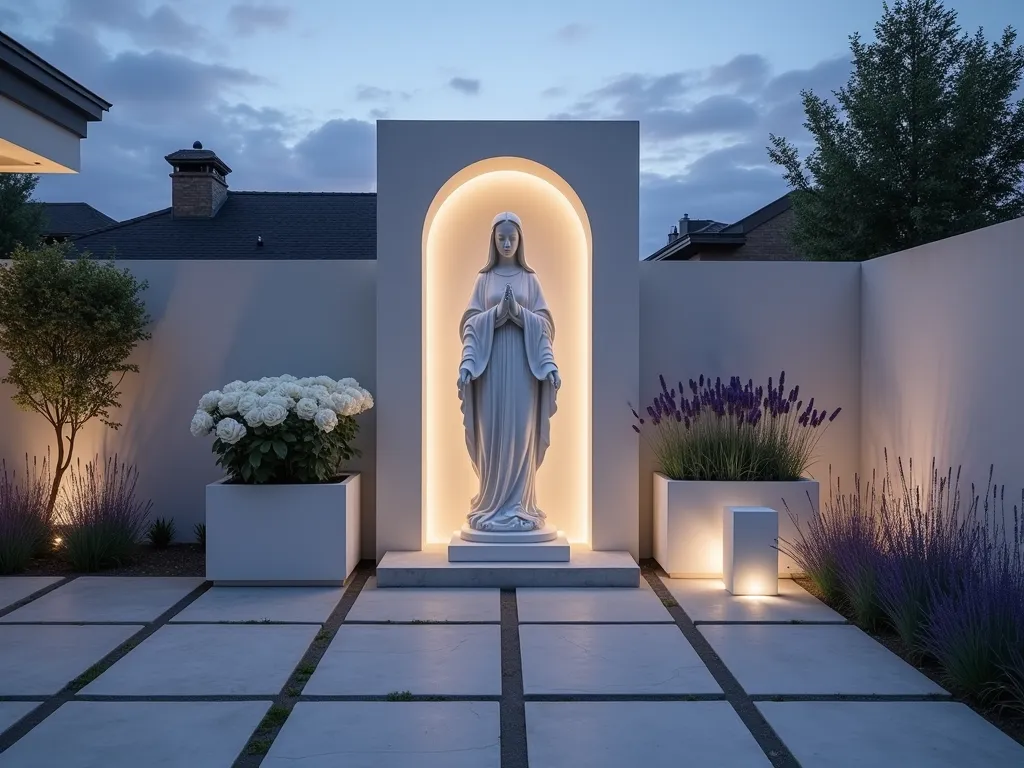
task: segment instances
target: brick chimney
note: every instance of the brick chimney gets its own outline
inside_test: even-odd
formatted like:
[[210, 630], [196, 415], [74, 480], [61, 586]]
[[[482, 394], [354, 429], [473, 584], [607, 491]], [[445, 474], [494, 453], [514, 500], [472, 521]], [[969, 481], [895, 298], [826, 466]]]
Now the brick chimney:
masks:
[[165, 156], [165, 160], [172, 166], [172, 215], [176, 218], [213, 218], [227, 198], [227, 187], [226, 176], [232, 171], [213, 151], [204, 149], [197, 140], [191, 149], [182, 149]]

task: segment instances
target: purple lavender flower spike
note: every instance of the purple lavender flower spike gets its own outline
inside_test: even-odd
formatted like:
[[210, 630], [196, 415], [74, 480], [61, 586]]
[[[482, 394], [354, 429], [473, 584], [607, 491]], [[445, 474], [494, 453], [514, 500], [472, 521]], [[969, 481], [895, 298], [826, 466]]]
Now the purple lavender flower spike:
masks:
[[638, 434], [640, 434], [640, 430], [638, 426], [634, 424], [635, 425], [631, 425], [634, 431]]
[[839, 414], [841, 410], [841, 407], [837, 407], [833, 413], [829, 416], [829, 422], [831, 422], [835, 420], [835, 419]]
[[639, 415], [635, 409], [631, 407], [630, 409], [635, 418], [640, 419]]

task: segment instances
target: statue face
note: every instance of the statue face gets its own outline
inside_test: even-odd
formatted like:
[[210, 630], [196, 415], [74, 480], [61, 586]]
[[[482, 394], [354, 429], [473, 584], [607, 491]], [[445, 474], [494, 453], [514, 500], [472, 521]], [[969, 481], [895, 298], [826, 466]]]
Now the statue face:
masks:
[[519, 243], [519, 229], [511, 222], [507, 221], [503, 221], [496, 226], [494, 233], [495, 245], [499, 253], [506, 257], [511, 257], [516, 253]]

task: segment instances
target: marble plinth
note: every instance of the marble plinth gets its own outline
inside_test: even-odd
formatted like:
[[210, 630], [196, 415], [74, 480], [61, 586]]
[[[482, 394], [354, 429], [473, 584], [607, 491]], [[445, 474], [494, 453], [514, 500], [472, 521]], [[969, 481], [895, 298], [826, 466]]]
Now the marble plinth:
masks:
[[447, 545], [430, 543], [417, 551], [388, 551], [377, 566], [378, 586], [382, 588], [401, 587], [479, 587], [500, 588], [534, 587], [638, 587], [640, 582], [640, 568], [627, 551], [594, 551], [582, 544], [572, 544], [570, 562], [449, 562]]
[[558, 536], [557, 528], [549, 523], [540, 529], [512, 532], [488, 531], [482, 531], [470, 528], [468, 524], [464, 524], [459, 534], [461, 539], [468, 542], [496, 544], [527, 544], [545, 542], [555, 540]]
[[[568, 562], [570, 558], [570, 548], [566, 535], [557, 533], [554, 539], [534, 542], [500, 541], [490, 543], [464, 540], [460, 533], [453, 534], [448, 546], [448, 562], [487, 562], [491, 563]], [[503, 534], [507, 536], [515, 536], [519, 534]]]

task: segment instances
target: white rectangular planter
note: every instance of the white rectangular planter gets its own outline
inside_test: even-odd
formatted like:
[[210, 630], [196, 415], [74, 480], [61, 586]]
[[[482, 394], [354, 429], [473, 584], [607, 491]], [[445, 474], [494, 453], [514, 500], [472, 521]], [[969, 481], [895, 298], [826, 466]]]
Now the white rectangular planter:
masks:
[[206, 576], [217, 585], [342, 585], [360, 559], [360, 474], [351, 474], [338, 483], [322, 484], [258, 485], [230, 483], [223, 479], [206, 487]]
[[[790, 518], [783, 500], [799, 518], [803, 527], [810, 515], [817, 515], [819, 507], [819, 484], [813, 480], [781, 482], [677, 481], [655, 472], [654, 479], [654, 557], [672, 578], [721, 578], [723, 574], [723, 510], [727, 506], [768, 507], [778, 512], [780, 538], [795, 542], [797, 530]], [[779, 575], [786, 577], [800, 574], [801, 570], [791, 558], [779, 553]]]

